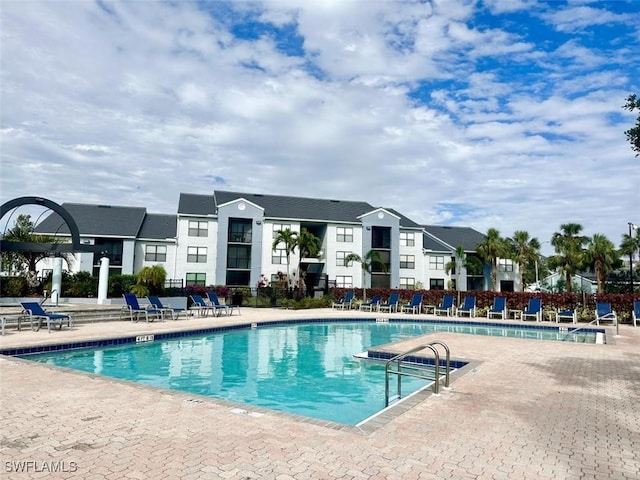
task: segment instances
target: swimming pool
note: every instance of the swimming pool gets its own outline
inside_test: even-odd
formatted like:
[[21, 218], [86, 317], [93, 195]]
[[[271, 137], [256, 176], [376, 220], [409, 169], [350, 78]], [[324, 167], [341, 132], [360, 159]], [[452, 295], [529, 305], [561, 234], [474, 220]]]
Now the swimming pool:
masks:
[[[219, 333], [100, 348], [70, 350], [53, 353], [29, 355], [30, 360], [160, 387], [194, 393], [340, 423], [354, 425], [384, 408], [385, 375], [383, 363], [359, 359], [354, 356], [372, 346], [393, 342], [420, 333], [413, 324], [351, 323], [316, 323], [227, 331]], [[403, 380], [403, 396], [429, 384], [426, 380], [407, 378]]]
[[[117, 339], [100, 345], [77, 344], [50, 346], [61, 351], [36, 354], [21, 353], [26, 359], [160, 387], [184, 391], [351, 425], [355, 425], [384, 408], [384, 366], [379, 363], [358, 359], [353, 356], [373, 347], [411, 337], [440, 331], [544, 340], [563, 340], [567, 335], [566, 329], [528, 325], [505, 325], [480, 322], [395, 320], [391, 321], [350, 321], [343, 318], [340, 322], [319, 320], [308, 323], [275, 322], [255, 328], [243, 325], [227, 329], [211, 329], [196, 336], [192, 333], [150, 335]], [[427, 386], [426, 380], [403, 378], [403, 395]], [[595, 335], [599, 330], [585, 330], [580, 335]]]

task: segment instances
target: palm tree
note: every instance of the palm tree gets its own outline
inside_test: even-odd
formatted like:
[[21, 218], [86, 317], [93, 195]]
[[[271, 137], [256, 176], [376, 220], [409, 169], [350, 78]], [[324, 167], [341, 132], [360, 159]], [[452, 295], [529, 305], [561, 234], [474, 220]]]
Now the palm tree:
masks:
[[305, 228], [302, 228], [300, 233], [297, 237], [296, 244], [299, 253], [298, 274], [299, 287], [302, 288], [301, 281], [302, 283], [302, 275], [301, 264], [303, 258], [317, 257], [323, 241]]
[[605, 293], [605, 282], [607, 274], [612, 271], [621, 264], [618, 251], [616, 251], [614, 244], [604, 235], [595, 233], [589, 241], [585, 255], [585, 262], [591, 265], [596, 273], [597, 285], [597, 291], [599, 295]]
[[526, 266], [537, 260], [539, 255], [540, 243], [536, 237], [530, 238], [528, 231], [515, 231], [512, 238], [508, 239], [512, 252], [512, 259], [515, 260], [519, 268], [519, 279], [522, 291], [524, 291], [525, 282], [524, 281], [524, 274]]
[[446, 270], [448, 274], [455, 272], [456, 276], [456, 290], [460, 290], [460, 279], [461, 271], [463, 267], [467, 267], [466, 260], [467, 262], [467, 256], [465, 252], [464, 247], [458, 246], [455, 251], [453, 260], [446, 264]]
[[621, 244], [620, 245], [620, 254], [633, 257], [636, 252], [640, 252], [640, 229], [637, 229], [635, 237], [626, 233], [623, 235]]
[[358, 262], [361, 264], [363, 271], [363, 297], [366, 302], [366, 273], [371, 274], [374, 267], [377, 267], [386, 273], [386, 266], [382, 260], [380, 253], [374, 250], [369, 250], [364, 257], [354, 253], [351, 253], [345, 257], [345, 264], [347, 265], [352, 262]]
[[167, 274], [165, 268], [161, 265], [157, 264], [152, 266], [146, 266], [141, 269], [136, 276], [137, 284], [147, 288], [147, 293], [157, 294], [161, 292], [164, 287]]
[[497, 264], [498, 258], [505, 257], [508, 249], [505, 240], [500, 235], [498, 230], [494, 228], [489, 228], [482, 243], [477, 246], [476, 251], [482, 260], [491, 264], [492, 269], [491, 272], [492, 290], [496, 292], [497, 280]]
[[276, 235], [273, 241], [272, 250], [276, 251], [280, 245], [284, 245], [287, 264], [287, 275], [286, 282], [287, 288], [289, 288], [290, 282], [290, 255], [294, 252], [297, 245], [298, 236], [298, 232], [293, 231], [289, 228], [276, 231]]
[[575, 223], [560, 224], [561, 232], [554, 233], [551, 240], [557, 254], [549, 259], [549, 267], [558, 269], [560, 272], [564, 273], [567, 292], [572, 294], [572, 280], [575, 273], [583, 266], [584, 260], [584, 246], [587, 241], [587, 237], [580, 235], [583, 228], [582, 225]]

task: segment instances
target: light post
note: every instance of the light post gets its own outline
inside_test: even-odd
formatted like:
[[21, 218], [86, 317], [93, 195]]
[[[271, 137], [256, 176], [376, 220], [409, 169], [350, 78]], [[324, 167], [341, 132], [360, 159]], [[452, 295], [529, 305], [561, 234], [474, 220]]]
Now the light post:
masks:
[[[635, 248], [633, 247], [635, 246], [632, 235], [632, 229], [638, 229], [638, 226], [633, 224], [632, 222], [628, 222], [630, 247], [629, 254], [629, 286], [630, 292], [633, 296], [634, 291], [633, 276], [633, 256]], [[633, 305], [633, 300], [632, 303]]]

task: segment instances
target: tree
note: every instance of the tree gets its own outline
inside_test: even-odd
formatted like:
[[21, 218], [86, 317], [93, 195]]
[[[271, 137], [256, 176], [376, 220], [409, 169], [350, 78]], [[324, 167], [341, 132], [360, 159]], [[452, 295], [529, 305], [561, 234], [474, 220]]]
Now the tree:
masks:
[[633, 257], [636, 252], [640, 252], [640, 229], [635, 229], [636, 234], [635, 237], [626, 233], [623, 234], [622, 241], [620, 245], [620, 254]]
[[[45, 235], [38, 235], [34, 233], [35, 226], [31, 219], [31, 215], [20, 215], [17, 216], [16, 222], [12, 228], [8, 230], [3, 239], [10, 242], [41, 243], [63, 243], [61, 239], [56, 237]], [[50, 256], [50, 252], [32, 252], [26, 251], [8, 252], [2, 251], [2, 268], [12, 272], [18, 272], [24, 274], [31, 274], [35, 275], [37, 263], [42, 260]], [[61, 255], [69, 268], [75, 258], [72, 253], [62, 253]]]
[[599, 234], [595, 234], [589, 239], [585, 255], [585, 262], [592, 266], [596, 274], [597, 284], [597, 291], [599, 295], [605, 293], [605, 281], [608, 273], [612, 271], [621, 264], [618, 251], [617, 252], [614, 245], [605, 235]]
[[498, 258], [504, 258], [508, 251], [507, 245], [504, 239], [500, 235], [498, 230], [494, 228], [489, 228], [482, 243], [477, 246], [476, 251], [482, 260], [490, 264], [492, 268], [491, 271], [492, 291], [496, 291], [497, 281], [497, 266]]
[[302, 287], [302, 280], [303, 280], [301, 267], [302, 259], [305, 258], [317, 257], [323, 241], [305, 228], [302, 228], [300, 233], [297, 237], [296, 241], [296, 245], [298, 249], [299, 256], [298, 269], [298, 279], [300, 290]]
[[276, 235], [273, 241], [272, 250], [276, 251], [282, 244], [284, 247], [287, 265], [287, 270], [286, 287], [289, 288], [290, 284], [290, 255], [294, 252], [297, 245], [298, 233], [288, 228], [276, 231]]
[[467, 268], [467, 256], [463, 246], [458, 246], [455, 251], [453, 260], [447, 263], [446, 268], [447, 273], [450, 274], [455, 272], [456, 276], [456, 290], [460, 290], [460, 278], [462, 267]]
[[345, 258], [345, 264], [348, 265], [352, 262], [358, 262], [361, 264], [363, 272], [363, 297], [366, 302], [366, 273], [371, 274], [374, 267], [378, 267], [382, 271], [386, 272], [386, 267], [379, 252], [374, 250], [369, 250], [364, 257], [354, 253], [348, 254]]
[[536, 261], [539, 255], [540, 243], [536, 237], [530, 238], [529, 233], [525, 231], [515, 231], [512, 238], [508, 239], [510, 246], [512, 259], [516, 262], [519, 268], [519, 279], [522, 291], [524, 291], [525, 283], [524, 279], [525, 275], [525, 269], [532, 261]]
[[162, 265], [154, 265], [152, 266], [146, 266], [141, 269], [136, 276], [137, 281], [137, 285], [146, 288], [146, 292], [143, 296], [139, 292], [143, 289], [137, 289], [134, 293], [144, 297], [150, 293], [155, 295], [161, 293], [164, 287], [166, 278], [166, 271]]
[[583, 268], [584, 260], [584, 246], [588, 239], [580, 234], [583, 228], [582, 225], [575, 223], [560, 224], [561, 232], [554, 233], [551, 240], [551, 245], [555, 247], [556, 255], [549, 258], [549, 267], [557, 269], [562, 273], [564, 273], [567, 292], [572, 294], [573, 277], [578, 269]]
[[636, 152], [636, 156], [640, 155], [640, 101], [634, 93], [626, 99], [627, 103], [623, 107], [623, 108], [632, 112], [636, 109], [638, 109], [639, 113], [637, 118], [635, 127], [629, 129], [624, 132], [626, 135], [628, 141], [630, 142], [632, 150]]

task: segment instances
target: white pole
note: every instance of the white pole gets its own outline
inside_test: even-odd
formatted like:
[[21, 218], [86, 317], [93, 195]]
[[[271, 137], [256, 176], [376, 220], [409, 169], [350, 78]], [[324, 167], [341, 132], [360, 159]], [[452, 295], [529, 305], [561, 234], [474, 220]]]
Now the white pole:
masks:
[[109, 263], [109, 259], [106, 257], [102, 257], [100, 267], [99, 274], [98, 297], [98, 304], [102, 304], [106, 303], [108, 288]]
[[54, 257], [53, 261], [52, 284], [51, 299], [53, 303], [57, 306], [59, 301], [62, 285], [62, 267], [63, 259], [60, 257]]

